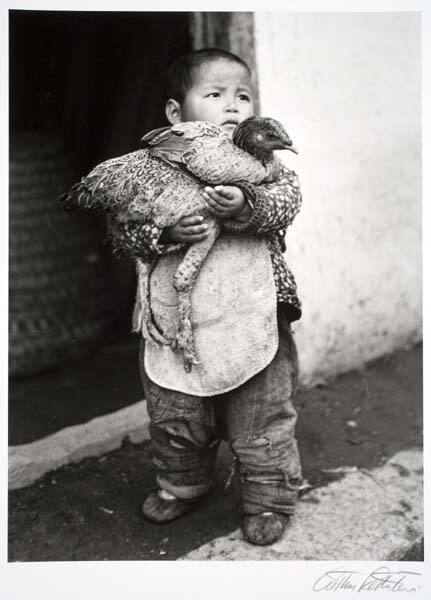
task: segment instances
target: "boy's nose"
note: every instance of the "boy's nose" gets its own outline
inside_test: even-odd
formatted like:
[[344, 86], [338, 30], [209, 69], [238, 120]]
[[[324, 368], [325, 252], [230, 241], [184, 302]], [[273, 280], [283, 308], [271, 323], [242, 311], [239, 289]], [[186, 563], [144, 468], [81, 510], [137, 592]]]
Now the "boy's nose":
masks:
[[238, 108], [236, 103], [236, 99], [230, 99], [232, 100], [228, 100], [225, 106], [225, 110], [228, 112], [238, 112]]

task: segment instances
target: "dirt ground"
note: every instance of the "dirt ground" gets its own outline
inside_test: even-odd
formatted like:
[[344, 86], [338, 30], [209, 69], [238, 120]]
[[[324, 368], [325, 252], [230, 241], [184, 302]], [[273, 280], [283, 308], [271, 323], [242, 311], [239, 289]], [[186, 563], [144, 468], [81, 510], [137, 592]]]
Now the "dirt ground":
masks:
[[[231, 455], [226, 445], [222, 447], [218, 462], [214, 489], [195, 511], [184, 518], [161, 526], [144, 521], [140, 513], [140, 504], [148, 491], [153, 488], [155, 475], [151, 462], [151, 442], [135, 445], [126, 441], [120, 449], [97, 459], [87, 459], [78, 464], [69, 465], [49, 474], [30, 487], [9, 492], [9, 561], [172, 560], [210, 540], [236, 529], [240, 521], [240, 502], [238, 482], [235, 477], [229, 488], [223, 489], [229, 473]], [[296, 400], [298, 411], [297, 437], [302, 458], [304, 476], [310, 486], [322, 486], [341, 474], [327, 472], [342, 466], [375, 467], [400, 450], [422, 445], [422, 346], [417, 346], [367, 365], [362, 371], [348, 373], [323, 386], [298, 393]], [[417, 546], [405, 557], [412, 560], [421, 560], [424, 548]]]

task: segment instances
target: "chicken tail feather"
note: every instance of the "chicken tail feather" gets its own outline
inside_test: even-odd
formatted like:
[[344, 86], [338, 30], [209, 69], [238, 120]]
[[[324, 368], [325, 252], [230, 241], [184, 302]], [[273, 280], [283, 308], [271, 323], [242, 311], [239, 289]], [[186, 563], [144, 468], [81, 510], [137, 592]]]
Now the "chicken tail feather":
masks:
[[66, 192], [60, 196], [60, 202], [62, 203], [64, 210], [69, 211], [74, 211], [82, 208], [82, 187], [80, 183], [77, 183], [72, 186], [68, 192]]

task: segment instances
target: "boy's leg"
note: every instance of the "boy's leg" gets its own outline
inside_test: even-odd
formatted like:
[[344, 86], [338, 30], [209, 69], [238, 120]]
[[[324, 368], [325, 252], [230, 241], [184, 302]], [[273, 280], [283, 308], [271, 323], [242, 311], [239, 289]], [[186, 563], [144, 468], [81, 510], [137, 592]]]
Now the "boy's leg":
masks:
[[160, 490], [149, 495], [143, 506], [144, 515], [153, 520], [160, 522], [170, 520], [187, 512], [192, 507], [194, 502], [207, 492], [211, 487], [214, 464], [219, 443], [214, 434], [215, 418], [211, 399], [193, 396], [160, 387], [149, 379], [144, 370], [143, 354], [144, 350], [142, 343], [140, 359], [140, 371], [150, 419], [150, 435], [152, 439], [154, 456], [153, 462], [157, 469], [157, 482]]
[[[298, 372], [298, 364], [296, 348], [291, 332], [290, 325], [279, 311], [279, 348], [272, 362], [262, 371], [235, 391], [215, 400], [215, 411], [222, 410], [225, 414], [226, 424], [232, 449], [239, 463], [243, 509], [246, 516], [243, 522], [243, 530], [249, 540], [255, 543], [271, 543], [281, 537], [286, 519], [273, 518], [273, 514], [290, 516], [294, 512], [302, 475], [299, 455], [295, 437], [296, 411], [291, 403], [296, 389]], [[281, 532], [276, 533], [277, 527]]]

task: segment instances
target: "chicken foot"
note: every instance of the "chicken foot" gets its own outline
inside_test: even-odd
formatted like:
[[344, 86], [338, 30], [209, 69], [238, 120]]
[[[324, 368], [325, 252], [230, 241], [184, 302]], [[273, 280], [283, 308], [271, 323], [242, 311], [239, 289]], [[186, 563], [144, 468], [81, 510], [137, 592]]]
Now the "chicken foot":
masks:
[[169, 345], [170, 341], [162, 335], [153, 323], [151, 308], [149, 282], [149, 278], [154, 264], [149, 264], [137, 259], [136, 263], [137, 277], [137, 291], [135, 308], [133, 316], [133, 332], [140, 332], [145, 340], [152, 343], [160, 343], [164, 345]]

